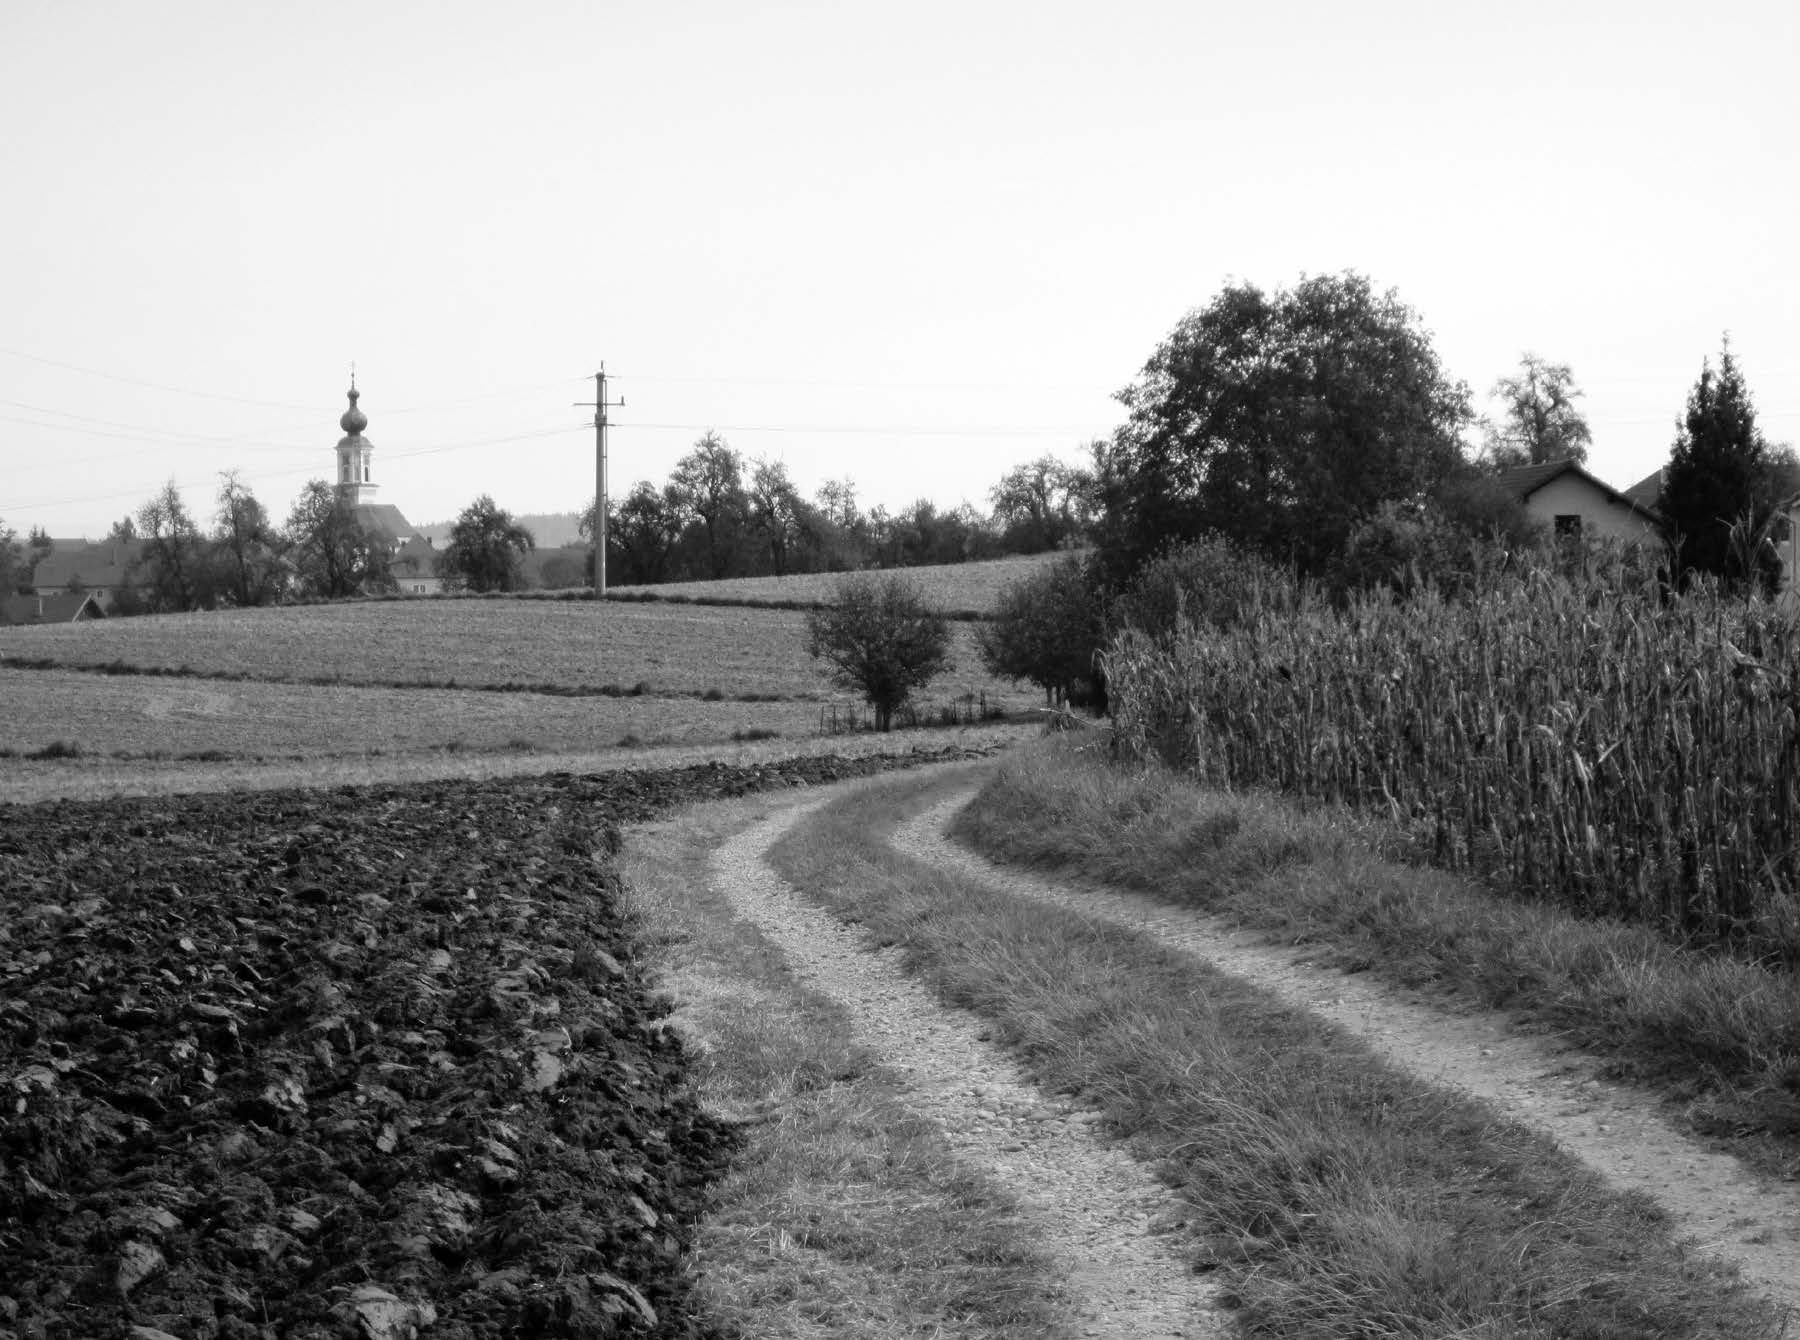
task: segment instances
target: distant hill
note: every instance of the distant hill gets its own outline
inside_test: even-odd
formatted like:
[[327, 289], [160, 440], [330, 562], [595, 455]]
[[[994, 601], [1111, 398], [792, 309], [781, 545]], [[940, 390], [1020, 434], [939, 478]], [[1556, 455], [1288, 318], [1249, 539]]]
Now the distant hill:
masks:
[[[579, 543], [579, 513], [572, 512], [545, 514], [515, 514], [514, 519], [531, 532], [538, 548], [549, 549]], [[416, 527], [418, 533], [428, 536], [440, 547], [447, 542], [454, 524], [453, 519]]]

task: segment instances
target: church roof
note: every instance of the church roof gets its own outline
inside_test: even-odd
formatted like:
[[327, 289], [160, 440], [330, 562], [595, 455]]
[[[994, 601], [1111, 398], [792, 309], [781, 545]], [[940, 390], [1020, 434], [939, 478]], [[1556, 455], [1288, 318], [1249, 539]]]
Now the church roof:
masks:
[[416, 530], [396, 506], [391, 504], [359, 503], [351, 509], [362, 528], [382, 534], [390, 544], [398, 544], [416, 535]]

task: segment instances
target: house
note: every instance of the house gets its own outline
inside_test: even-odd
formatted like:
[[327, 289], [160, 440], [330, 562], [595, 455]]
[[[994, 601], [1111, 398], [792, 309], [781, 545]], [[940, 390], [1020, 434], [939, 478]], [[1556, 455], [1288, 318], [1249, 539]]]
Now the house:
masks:
[[[1780, 591], [1783, 595], [1800, 592], [1800, 467], [1782, 466], [1780, 474], [1786, 499], [1783, 522], [1774, 528], [1772, 537], [1777, 546], [1781, 565]], [[1667, 475], [1666, 465], [1626, 489], [1626, 496], [1641, 506], [1660, 508]]]
[[436, 568], [437, 552], [431, 538], [421, 535], [410, 535], [393, 549], [389, 559], [389, 572], [401, 593], [412, 595], [432, 595], [442, 592], [443, 584]]
[[1654, 506], [1612, 488], [1571, 460], [1507, 468], [1496, 476], [1497, 483], [1522, 502], [1528, 514], [1549, 526], [1557, 537], [1611, 538], [1629, 544], [1662, 544], [1664, 522]]
[[54, 591], [46, 594], [14, 595], [0, 600], [0, 624], [21, 625], [69, 623], [105, 618], [106, 614], [95, 594], [88, 591]]
[[81, 591], [95, 597], [103, 613], [113, 610], [122, 593], [135, 592], [141, 584], [141, 576], [135, 570], [143, 553], [143, 541], [108, 539], [97, 543], [57, 540], [54, 548], [39, 561], [33, 575], [33, 590], [39, 598]]

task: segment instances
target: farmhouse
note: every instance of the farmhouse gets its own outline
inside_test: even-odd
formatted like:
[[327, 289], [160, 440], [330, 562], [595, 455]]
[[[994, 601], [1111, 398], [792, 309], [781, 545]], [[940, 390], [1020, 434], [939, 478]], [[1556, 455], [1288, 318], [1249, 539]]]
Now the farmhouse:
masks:
[[1529, 514], [1551, 526], [1558, 537], [1605, 537], [1631, 544], [1662, 543], [1662, 522], [1654, 507], [1614, 489], [1571, 460], [1510, 468], [1499, 473], [1496, 481], [1522, 502]]
[[34, 598], [46, 598], [78, 592], [92, 595], [102, 613], [113, 610], [122, 597], [128, 599], [140, 583], [135, 568], [142, 554], [142, 541], [109, 539], [96, 543], [79, 540], [56, 540], [53, 549], [39, 561], [33, 575]]
[[19, 625], [83, 622], [106, 617], [105, 612], [94, 593], [86, 591], [52, 591], [48, 593], [6, 596], [0, 603], [0, 624]]

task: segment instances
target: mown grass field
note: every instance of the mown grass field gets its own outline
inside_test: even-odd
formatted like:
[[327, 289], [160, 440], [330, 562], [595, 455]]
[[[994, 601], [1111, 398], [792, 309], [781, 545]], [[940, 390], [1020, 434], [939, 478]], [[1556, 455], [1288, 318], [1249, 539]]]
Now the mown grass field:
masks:
[[[609, 687], [657, 694], [824, 699], [843, 696], [805, 652], [805, 614], [799, 611], [694, 605], [524, 601], [420, 600], [218, 611], [0, 631], [0, 663], [53, 661], [58, 667], [122, 667], [266, 681], [380, 686], [513, 687], [592, 692]], [[957, 624], [953, 629], [956, 668], [928, 696], [952, 696], [970, 691], [1004, 695], [1011, 689], [982, 671], [971, 628]]]
[[420, 600], [232, 610], [6, 630], [0, 637], [0, 652], [7, 660], [43, 658], [68, 666], [125, 666], [262, 680], [378, 685], [539, 686], [570, 690], [644, 685], [654, 693], [701, 693], [713, 687], [733, 695], [823, 695], [828, 687], [804, 654], [804, 615], [789, 611], [558, 602]]
[[[63, 626], [0, 629], [0, 687], [11, 709], [0, 723], [0, 755], [24, 759], [50, 750], [156, 768], [180, 761], [231, 762], [429, 758], [447, 753], [585, 756], [604, 751], [818, 737], [861, 706], [807, 655], [803, 611], [729, 606], [466, 599], [369, 602], [142, 617]], [[932, 719], [959, 699], [1023, 711], [1036, 703], [1035, 691], [991, 678], [981, 667], [973, 624], [953, 623], [954, 668], [919, 697], [921, 711]]]
[[585, 752], [623, 746], [685, 744], [773, 734], [794, 739], [817, 733], [821, 704], [807, 701], [753, 702], [651, 697], [583, 698], [467, 691], [300, 685], [135, 676], [103, 676], [74, 671], [0, 671], [0, 691], [12, 709], [0, 731], [0, 747], [22, 756], [69, 744], [83, 753], [132, 757], [291, 759], [340, 756], [350, 751], [389, 755], [439, 750]]
[[[904, 575], [921, 589], [925, 597], [944, 611], [986, 613], [994, 609], [1001, 590], [1061, 556], [1053, 553], [997, 559], [964, 564], [926, 566], [902, 570]], [[750, 602], [832, 602], [844, 574], [820, 573], [773, 577], [759, 577], [651, 586], [610, 586], [609, 593], [622, 597], [677, 596], [694, 600], [724, 600]]]

